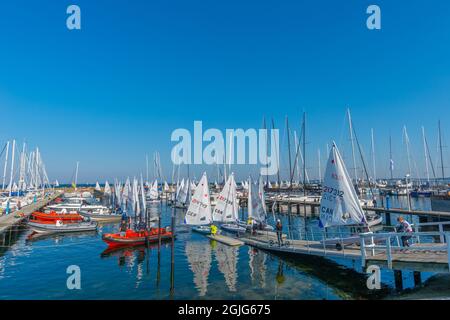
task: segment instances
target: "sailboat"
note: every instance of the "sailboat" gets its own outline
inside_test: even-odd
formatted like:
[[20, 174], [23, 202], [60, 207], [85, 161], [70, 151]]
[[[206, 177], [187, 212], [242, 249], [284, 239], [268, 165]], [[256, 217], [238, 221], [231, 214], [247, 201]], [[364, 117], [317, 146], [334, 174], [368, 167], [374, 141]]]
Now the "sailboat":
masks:
[[[260, 186], [257, 186], [255, 183], [254, 184], [250, 176], [248, 183], [248, 219], [259, 225], [265, 231], [272, 231], [275, 229], [271, 226], [266, 224], [266, 212], [265, 203], [263, 203], [264, 195], [264, 189], [262, 185], [262, 180], [259, 181]], [[246, 222], [240, 221], [239, 224], [242, 227], [251, 228], [251, 225], [248, 225]]]
[[177, 194], [175, 207], [178, 208], [186, 208], [186, 205], [190, 202], [191, 190], [190, 185], [190, 181], [188, 178], [186, 181], [183, 179], [180, 185], [179, 192], [177, 189], [178, 194]]
[[[320, 214], [319, 227], [324, 228], [347, 226], [354, 226], [366, 228], [371, 227], [363, 210], [352, 182], [336, 144], [333, 142], [330, 152], [325, 173], [322, 190], [322, 195], [320, 205]], [[346, 238], [332, 239], [328, 239], [324, 240], [326, 245], [343, 245], [353, 244], [359, 241], [359, 236], [351, 236]]]
[[148, 197], [147, 202], [152, 203], [158, 203], [160, 202], [158, 188], [158, 182], [156, 179], [150, 188]]
[[213, 222], [212, 215], [209, 187], [206, 173], [204, 173], [199, 183], [196, 188], [195, 192], [190, 202], [189, 206], [185, 215], [185, 224], [196, 226], [192, 230], [202, 233], [209, 233], [210, 231], [209, 225]]
[[238, 224], [238, 211], [239, 209], [237, 197], [236, 185], [233, 172], [229, 177], [217, 199], [217, 203], [213, 213], [213, 220], [222, 223], [221, 228], [226, 231], [235, 233], [238, 232], [245, 232], [246, 229]]

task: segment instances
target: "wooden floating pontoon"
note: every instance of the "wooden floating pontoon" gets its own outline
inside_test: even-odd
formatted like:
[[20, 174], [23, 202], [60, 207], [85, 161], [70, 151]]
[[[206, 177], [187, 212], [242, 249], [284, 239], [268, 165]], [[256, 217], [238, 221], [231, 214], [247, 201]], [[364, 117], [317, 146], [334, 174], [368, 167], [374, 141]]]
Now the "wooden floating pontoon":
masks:
[[212, 240], [216, 240], [217, 241], [225, 244], [231, 246], [240, 246], [246, 244], [242, 241], [237, 239], [222, 235], [217, 235], [207, 235], [208, 238]]

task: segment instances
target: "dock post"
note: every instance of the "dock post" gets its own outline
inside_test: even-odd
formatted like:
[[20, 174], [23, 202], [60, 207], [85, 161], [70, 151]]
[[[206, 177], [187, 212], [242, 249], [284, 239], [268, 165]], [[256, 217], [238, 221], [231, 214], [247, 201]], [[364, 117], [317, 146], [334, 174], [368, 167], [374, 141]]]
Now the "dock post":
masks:
[[421, 273], [418, 271], [414, 271], [413, 274], [414, 280], [414, 284], [415, 286], [419, 286], [421, 283]]
[[403, 290], [403, 286], [402, 271], [400, 270], [394, 270], [394, 274], [395, 286], [396, 290], [399, 291]]
[[386, 241], [386, 250], [387, 264], [389, 269], [392, 269], [392, 260], [391, 243], [391, 239], [389, 236]]
[[[365, 243], [365, 239], [361, 234], [360, 237], [360, 241], [361, 259], [361, 265], [364, 271], [365, 271], [366, 264], [366, 260]], [[325, 245], [324, 246], [325, 248]]]
[[446, 232], [445, 235], [445, 239], [447, 243], [447, 250], [448, 264], [449, 272], [450, 270], [450, 232]]
[[387, 226], [390, 226], [391, 224], [391, 215], [389, 211], [385, 211], [385, 222]]

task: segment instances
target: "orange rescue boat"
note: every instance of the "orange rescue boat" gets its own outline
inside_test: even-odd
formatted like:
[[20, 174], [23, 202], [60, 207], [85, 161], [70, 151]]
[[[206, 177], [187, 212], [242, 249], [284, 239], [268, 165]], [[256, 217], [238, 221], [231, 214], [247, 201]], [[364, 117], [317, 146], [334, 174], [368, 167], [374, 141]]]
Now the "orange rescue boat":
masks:
[[75, 222], [79, 222], [83, 221], [83, 217], [77, 213], [56, 213], [54, 210], [49, 213], [40, 212], [36, 211], [37, 212], [33, 212], [31, 216], [31, 220], [35, 220], [35, 222], [50, 222], [55, 223], [56, 220], [60, 220], [66, 223]]
[[[103, 241], [107, 243], [110, 248], [114, 248], [122, 246], [135, 246], [144, 245], [147, 243], [153, 243], [158, 242], [159, 237], [158, 234], [158, 228], [151, 228], [150, 230], [136, 231], [129, 229], [122, 233], [106, 234], [102, 236]], [[172, 239], [173, 233], [165, 228], [160, 228], [160, 233], [161, 241], [166, 241]]]

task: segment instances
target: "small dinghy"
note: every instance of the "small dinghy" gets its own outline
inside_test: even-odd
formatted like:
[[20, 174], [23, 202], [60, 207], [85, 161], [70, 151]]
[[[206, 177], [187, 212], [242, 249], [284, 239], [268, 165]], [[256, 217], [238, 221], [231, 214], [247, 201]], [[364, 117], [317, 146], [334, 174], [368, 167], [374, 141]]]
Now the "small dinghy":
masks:
[[211, 232], [211, 227], [209, 226], [199, 225], [201, 226], [194, 226], [192, 229], [192, 231], [203, 234], [210, 234]]
[[78, 212], [80, 215], [93, 221], [104, 222], [118, 222], [121, 220], [122, 216], [121, 214], [111, 213], [95, 213], [83, 211]]
[[76, 213], [67, 213], [63, 212], [61, 213], [57, 213], [54, 211], [52, 211], [48, 213], [40, 212], [37, 211], [32, 213], [31, 218], [30, 220], [41, 221], [45, 221], [54, 222], [58, 220], [62, 221], [66, 223], [76, 222], [80, 222], [83, 221], [83, 217], [80, 214]]
[[246, 228], [239, 225], [235, 223], [225, 223], [227, 224], [222, 224], [221, 227], [224, 231], [232, 233], [244, 233], [246, 232]]
[[95, 231], [97, 228], [97, 223], [93, 222], [64, 223], [61, 220], [57, 220], [53, 223], [49, 222], [38, 222], [28, 221], [28, 225], [34, 232], [39, 233], [59, 233], [78, 232]]
[[166, 228], [160, 228], [158, 236], [158, 228], [151, 228], [150, 230], [136, 231], [129, 229], [125, 232], [110, 234], [103, 234], [102, 238], [104, 242], [106, 242], [110, 248], [113, 248], [123, 246], [135, 246], [144, 245], [147, 243], [153, 243], [158, 242], [159, 236], [163, 242], [172, 239], [173, 233]]
[[[274, 231], [274, 227], [270, 225], [266, 224], [261, 228], [263, 229], [259, 229], [257, 230], [264, 231]], [[243, 221], [239, 221], [238, 224], [242, 227], [249, 230], [251, 229], [251, 225], [249, 225], [245, 222]]]
[[[322, 195], [320, 205], [320, 215], [319, 226], [325, 230], [331, 227], [363, 228], [371, 232], [370, 227], [382, 223], [382, 217], [374, 214], [370, 215], [365, 213], [359, 200], [356, 192], [339, 151], [335, 143], [333, 142], [326, 168], [322, 190]], [[327, 246], [335, 246], [339, 250], [346, 246], [355, 245], [359, 245], [360, 239], [359, 232], [352, 234], [353, 235], [324, 239], [320, 242]]]

